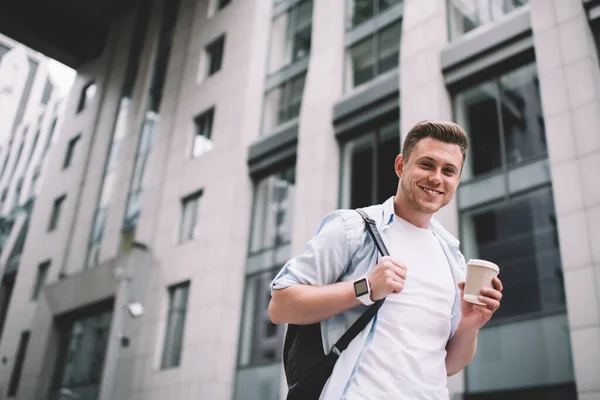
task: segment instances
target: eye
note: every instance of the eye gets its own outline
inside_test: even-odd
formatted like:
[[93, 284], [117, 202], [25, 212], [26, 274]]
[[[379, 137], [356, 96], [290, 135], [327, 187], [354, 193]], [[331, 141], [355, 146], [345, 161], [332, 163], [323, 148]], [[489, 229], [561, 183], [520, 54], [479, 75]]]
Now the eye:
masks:
[[432, 168], [433, 166], [433, 164], [429, 162], [422, 162], [421, 165], [423, 168], [428, 169]]
[[455, 174], [455, 170], [451, 168], [446, 168], [445, 170], [444, 168], [444, 173], [449, 176], [451, 176]]

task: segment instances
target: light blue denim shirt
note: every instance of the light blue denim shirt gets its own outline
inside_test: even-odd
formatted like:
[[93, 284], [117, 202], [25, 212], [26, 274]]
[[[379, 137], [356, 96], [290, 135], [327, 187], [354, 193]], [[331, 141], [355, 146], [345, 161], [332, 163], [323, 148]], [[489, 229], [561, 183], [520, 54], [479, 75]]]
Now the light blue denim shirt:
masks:
[[[304, 253], [289, 260], [271, 283], [271, 291], [301, 284], [319, 286], [331, 284], [342, 281], [353, 281], [369, 274], [380, 257], [372, 239], [366, 230], [364, 220], [355, 210], [338, 210], [325, 217], [320, 224], [317, 235], [307, 243]], [[339, 399], [344, 396], [365, 348], [370, 341], [377, 323], [377, 316], [367, 326], [350, 344], [337, 361], [331, 377], [321, 395], [321, 399]], [[433, 217], [429, 227], [437, 237], [449, 263], [455, 284], [464, 280], [466, 265], [465, 260], [459, 249], [459, 241], [444, 229]], [[366, 310], [366, 306], [361, 305], [321, 322], [321, 328], [324, 352], [329, 353], [330, 349], [358, 317]], [[392, 197], [382, 204], [364, 208], [365, 212], [374, 220], [385, 241], [385, 232], [394, 222], [394, 206]], [[454, 333], [460, 320], [460, 293], [457, 287], [452, 312], [450, 339]]]

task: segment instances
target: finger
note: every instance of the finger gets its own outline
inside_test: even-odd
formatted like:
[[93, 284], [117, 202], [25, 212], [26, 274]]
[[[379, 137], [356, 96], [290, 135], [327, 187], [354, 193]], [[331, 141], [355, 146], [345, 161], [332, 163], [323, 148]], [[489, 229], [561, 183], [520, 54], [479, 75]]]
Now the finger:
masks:
[[398, 269], [388, 268], [390, 269], [385, 270], [383, 275], [387, 278], [391, 278], [396, 281], [402, 282], [405, 280], [406, 276], [406, 272]]
[[497, 290], [490, 288], [483, 288], [481, 291], [482, 295], [489, 297], [498, 301], [500, 301], [501, 300], [503, 296], [501, 292]]
[[397, 276], [403, 279], [403, 280], [406, 279], [407, 273], [407, 272], [406, 268], [401, 268], [397, 266], [394, 266], [393, 271], [395, 274]]
[[392, 276], [398, 277], [402, 279], [406, 279], [406, 269], [403, 269], [395, 265], [390, 263], [386, 263], [384, 266], [384, 276], [388, 277], [394, 275]]
[[391, 293], [397, 294], [401, 292], [402, 291], [404, 287], [404, 283], [402, 282], [394, 281], [394, 282], [390, 284]]
[[396, 258], [392, 258], [391, 256], [391, 260], [394, 265], [404, 270], [408, 269], [407, 268], [407, 266], [402, 262]]
[[461, 290], [464, 290], [465, 284], [464, 280], [463, 282], [459, 282], [458, 284], [458, 288]]
[[494, 299], [488, 297], [482, 296], [478, 296], [477, 298], [480, 302], [485, 303], [490, 310], [495, 311], [500, 307], [500, 302]]
[[492, 282], [494, 286], [496, 289], [497, 290], [501, 292], [503, 290], [503, 286], [501, 280], [499, 278], [495, 277], [494, 278]]

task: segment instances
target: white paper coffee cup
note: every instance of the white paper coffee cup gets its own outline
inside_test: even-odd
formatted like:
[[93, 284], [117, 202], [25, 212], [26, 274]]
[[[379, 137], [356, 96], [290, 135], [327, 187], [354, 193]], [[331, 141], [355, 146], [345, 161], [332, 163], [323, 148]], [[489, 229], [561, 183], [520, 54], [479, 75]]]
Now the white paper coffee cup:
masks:
[[486, 260], [476, 259], [470, 259], [467, 264], [466, 282], [465, 285], [463, 299], [474, 304], [483, 305], [487, 305], [477, 300], [477, 297], [481, 295], [481, 290], [484, 288], [493, 288], [492, 279], [498, 275], [499, 271], [499, 267], [495, 264]]

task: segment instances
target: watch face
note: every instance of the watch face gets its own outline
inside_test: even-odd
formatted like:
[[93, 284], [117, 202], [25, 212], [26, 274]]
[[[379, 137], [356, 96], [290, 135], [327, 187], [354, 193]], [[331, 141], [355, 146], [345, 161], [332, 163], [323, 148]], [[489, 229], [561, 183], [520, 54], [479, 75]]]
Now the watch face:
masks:
[[356, 297], [359, 297], [368, 293], [368, 288], [366, 280], [366, 277], [355, 282], [354, 281], [354, 285]]

